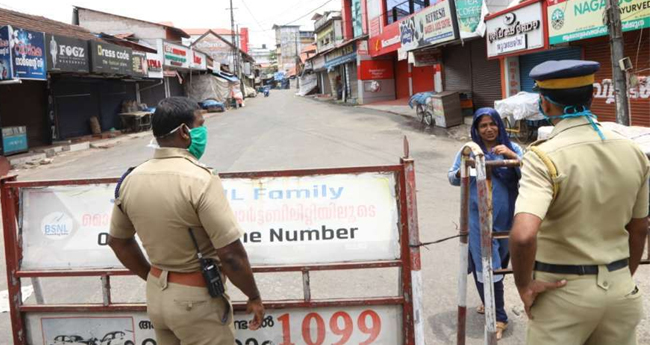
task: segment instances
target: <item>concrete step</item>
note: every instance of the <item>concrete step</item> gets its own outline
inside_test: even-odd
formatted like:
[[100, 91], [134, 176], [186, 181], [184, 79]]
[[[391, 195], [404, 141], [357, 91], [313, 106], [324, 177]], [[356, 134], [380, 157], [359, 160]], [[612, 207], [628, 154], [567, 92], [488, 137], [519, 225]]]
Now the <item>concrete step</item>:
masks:
[[12, 167], [23, 166], [32, 163], [39, 163], [47, 159], [47, 153], [42, 153], [31, 152], [27, 153], [11, 156], [7, 157], [8, 160]]

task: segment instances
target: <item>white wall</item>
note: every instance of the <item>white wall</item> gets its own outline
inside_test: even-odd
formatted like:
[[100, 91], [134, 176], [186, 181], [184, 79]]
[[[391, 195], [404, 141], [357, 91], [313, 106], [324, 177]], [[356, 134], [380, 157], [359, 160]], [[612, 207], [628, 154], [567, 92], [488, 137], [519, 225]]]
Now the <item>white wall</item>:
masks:
[[79, 19], [79, 26], [85, 28], [94, 33], [104, 33], [112, 35], [127, 33], [134, 33], [136, 37], [155, 47], [157, 38], [166, 38], [166, 31], [164, 27], [135, 20], [132, 20], [111, 15], [78, 9]]

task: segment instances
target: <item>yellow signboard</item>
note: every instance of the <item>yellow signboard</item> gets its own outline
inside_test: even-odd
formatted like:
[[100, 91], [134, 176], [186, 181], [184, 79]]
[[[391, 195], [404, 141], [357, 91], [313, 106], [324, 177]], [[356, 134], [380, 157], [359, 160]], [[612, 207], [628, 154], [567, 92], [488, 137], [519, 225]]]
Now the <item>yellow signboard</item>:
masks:
[[[548, 15], [549, 39], [549, 44], [556, 44], [590, 38], [607, 35], [607, 28], [603, 23], [603, 14], [607, 6], [607, 0], [549, 0], [547, 11]], [[619, 4], [623, 26], [623, 31], [632, 31], [650, 27], [650, 0], [619, 0]]]

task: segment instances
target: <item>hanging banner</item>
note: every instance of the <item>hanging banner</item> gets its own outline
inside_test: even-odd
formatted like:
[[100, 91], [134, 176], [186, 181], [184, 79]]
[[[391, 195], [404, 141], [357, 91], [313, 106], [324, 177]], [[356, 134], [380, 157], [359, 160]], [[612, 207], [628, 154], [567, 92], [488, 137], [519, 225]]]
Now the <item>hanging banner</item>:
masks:
[[400, 22], [400, 32], [401, 50], [408, 51], [426, 46], [438, 44], [454, 40], [458, 38], [455, 20], [455, 14], [451, 0], [440, 0], [414, 15]]
[[90, 41], [91, 53], [91, 71], [95, 73], [113, 74], [122, 75], [132, 75], [132, 52], [131, 48], [122, 47], [117, 45], [94, 41]]
[[483, 37], [485, 32], [484, 18], [490, 13], [484, 0], [454, 0], [459, 33], [461, 38], [466, 39], [476, 37]]
[[359, 80], [369, 80], [394, 79], [394, 69], [393, 60], [391, 59], [389, 60], [365, 60], [361, 61], [359, 71]]
[[189, 48], [181, 45], [173, 44], [159, 39], [159, 47], [158, 51], [163, 51], [163, 56], [164, 66], [174, 67], [179, 68], [190, 68], [190, 52]]
[[[249, 329], [250, 314], [234, 314], [235, 345], [311, 344], [403, 344], [403, 333], [402, 312], [400, 306], [374, 305], [376, 306], [355, 306], [320, 308], [314, 310], [298, 309], [267, 309], [265, 317], [260, 329], [253, 331]], [[142, 312], [125, 313], [125, 312], [111, 314], [69, 313], [31, 313], [26, 316], [28, 343], [34, 345], [66, 344], [137, 345], [156, 345], [154, 328], [146, 313]]]
[[43, 80], [47, 80], [47, 74], [45, 50], [45, 39], [43, 33], [17, 28], [12, 28], [10, 38], [10, 46], [12, 51], [13, 69], [14, 77], [22, 79]]
[[488, 58], [527, 52], [542, 49], [546, 47], [546, 42], [544, 32], [543, 8], [541, 2], [536, 2], [526, 6], [517, 8], [508, 12], [489, 16], [486, 23], [487, 29], [486, 39], [487, 41], [487, 54]]
[[10, 26], [4, 26], [0, 28], [0, 80], [8, 80], [13, 78], [11, 52], [9, 40], [10, 36], [11, 28]]
[[55, 72], [64, 72], [89, 73], [90, 67], [88, 52], [88, 41], [62, 36], [46, 34], [45, 37], [46, 41], [47, 61], [48, 71]]
[[163, 62], [162, 58], [160, 54], [152, 53], [146, 53], [147, 64], [148, 72], [148, 78], [155, 78], [159, 79], [163, 78]]
[[131, 75], [138, 77], [148, 77], [148, 68], [147, 53], [138, 51], [132, 51], [132, 64]]
[[[547, 10], [549, 33], [549, 44], [556, 44], [602, 36], [606, 36], [608, 33], [607, 27], [603, 24], [603, 15], [607, 6], [607, 1], [561, 0], [549, 0]], [[623, 32], [650, 28], [650, 2], [647, 0], [619, 0]]]
[[[362, 174], [246, 179], [223, 179], [225, 192], [235, 216], [245, 233], [242, 239], [253, 265], [308, 264], [355, 261], [392, 260], [400, 257], [397, 199], [395, 176], [389, 173], [366, 173]], [[24, 246], [22, 268], [27, 270], [58, 269], [122, 268], [112, 250], [106, 245], [114, 197], [114, 184], [102, 185], [66, 186], [30, 189], [23, 189], [22, 199], [25, 204], [22, 228]], [[283, 252], [291, 252], [293, 255], [277, 255]]]

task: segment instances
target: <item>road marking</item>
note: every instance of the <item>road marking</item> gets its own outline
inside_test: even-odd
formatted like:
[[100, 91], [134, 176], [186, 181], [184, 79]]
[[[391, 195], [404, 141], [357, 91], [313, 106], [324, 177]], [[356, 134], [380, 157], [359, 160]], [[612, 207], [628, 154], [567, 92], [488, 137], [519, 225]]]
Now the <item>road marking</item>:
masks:
[[[8, 290], [2, 290], [4, 291], [0, 291], [0, 313], [5, 313], [9, 311], [9, 299]], [[23, 286], [21, 290], [22, 292], [22, 297], [24, 303], [32, 294], [34, 290], [32, 285], [27, 285], [29, 286]]]

